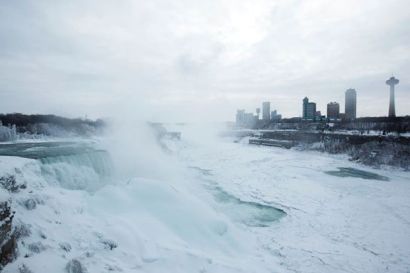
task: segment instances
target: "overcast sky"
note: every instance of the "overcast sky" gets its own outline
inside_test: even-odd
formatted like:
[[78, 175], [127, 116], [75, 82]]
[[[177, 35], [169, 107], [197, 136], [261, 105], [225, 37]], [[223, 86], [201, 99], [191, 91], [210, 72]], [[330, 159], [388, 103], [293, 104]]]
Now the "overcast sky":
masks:
[[358, 116], [386, 115], [388, 110], [388, 87], [384, 82], [393, 74], [401, 81], [396, 88], [396, 110], [398, 115], [410, 115], [410, 1], [406, 0], [260, 0], [242, 1], [236, 0], [176, 1], [100, 0], [42, 1], [0, 0], [0, 112], [52, 113], [74, 117], [104, 117], [123, 111], [152, 120], [175, 121], [214, 120], [233, 120], [237, 108], [253, 111], [264, 101], [272, 101], [272, 107], [287, 117], [300, 116], [302, 111], [302, 100], [305, 95], [318, 104], [319, 111], [326, 112], [326, 104], [331, 101], [338, 101], [344, 110], [344, 91], [354, 87], [358, 93]]

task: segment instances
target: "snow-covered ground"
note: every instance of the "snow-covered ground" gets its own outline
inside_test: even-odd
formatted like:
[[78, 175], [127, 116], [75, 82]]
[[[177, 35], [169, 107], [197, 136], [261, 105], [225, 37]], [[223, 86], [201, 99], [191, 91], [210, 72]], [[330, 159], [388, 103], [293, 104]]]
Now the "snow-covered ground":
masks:
[[[348, 161], [345, 156], [336, 156], [315, 152], [303, 152], [272, 147], [256, 146], [248, 145], [246, 140], [241, 143], [232, 143], [230, 139], [210, 141], [197, 136], [196, 130], [186, 131], [183, 135], [192, 141], [179, 150], [179, 155], [186, 163], [209, 171], [210, 177], [224, 189], [245, 200], [254, 201], [272, 205], [282, 208], [287, 212], [287, 216], [281, 219], [279, 223], [268, 228], [252, 230], [261, 240], [260, 247], [264, 248], [280, 259], [280, 268], [274, 270], [281, 271], [287, 269], [291, 272], [410, 272], [410, 173], [391, 169], [377, 170]], [[365, 179], [358, 177], [339, 177], [325, 173], [339, 168], [353, 168], [377, 174], [384, 179], [379, 180]]]
[[[140, 164], [134, 166], [135, 174], [126, 176], [113, 173], [101, 180], [101, 169], [90, 161], [101, 162], [94, 156], [42, 161], [12, 157], [0, 157], [0, 176], [14, 175], [19, 183], [24, 183], [28, 186], [17, 193], [6, 193], [2, 188], [0, 197], [12, 199], [12, 207], [16, 212], [14, 226], [24, 225], [30, 234], [20, 239], [18, 259], [4, 268], [4, 272], [16, 272], [24, 265], [33, 272], [66, 272], [66, 266], [72, 258], [80, 262], [90, 272], [410, 272], [410, 173], [390, 169], [374, 170], [348, 161], [345, 157], [309, 152], [303, 152], [270, 147], [259, 147], [217, 138], [211, 130], [204, 132], [197, 128], [182, 127], [182, 141], [166, 140], [170, 152], [147, 151], [143, 144], [136, 149], [131, 149], [133, 156], [121, 157], [113, 154], [113, 166], [134, 160]], [[332, 170], [337, 174], [338, 168], [352, 168], [379, 174], [383, 179], [368, 179], [330, 175]]]

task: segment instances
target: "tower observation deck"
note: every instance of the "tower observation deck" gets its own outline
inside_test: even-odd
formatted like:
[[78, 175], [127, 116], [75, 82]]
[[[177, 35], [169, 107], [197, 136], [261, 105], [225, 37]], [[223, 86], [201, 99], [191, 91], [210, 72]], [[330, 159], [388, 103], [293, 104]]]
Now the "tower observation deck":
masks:
[[399, 80], [392, 76], [391, 78], [386, 81], [386, 84], [390, 86], [390, 96], [389, 111], [388, 116], [391, 117], [396, 117], [395, 110], [395, 84], [396, 86], [399, 82]]

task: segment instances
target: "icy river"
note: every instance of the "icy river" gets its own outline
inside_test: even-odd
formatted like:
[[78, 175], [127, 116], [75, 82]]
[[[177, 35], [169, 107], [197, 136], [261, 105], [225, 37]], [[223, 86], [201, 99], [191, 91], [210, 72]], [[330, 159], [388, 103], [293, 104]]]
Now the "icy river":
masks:
[[66, 272], [68, 262], [74, 259], [90, 272], [359, 272], [410, 272], [410, 173], [391, 169], [373, 169], [348, 161], [346, 157], [270, 147], [248, 145], [246, 139], [237, 143], [229, 138], [219, 138], [213, 134], [198, 134], [198, 128], [181, 128], [183, 140], [166, 140], [161, 148], [148, 144], [125, 147], [126, 152], [120, 152], [122, 145], [105, 145], [99, 142], [57, 142], [0, 144], [0, 177], [14, 176], [17, 182], [27, 186], [14, 194], [1, 189], [0, 199], [12, 200], [12, 207], [16, 211], [14, 224], [30, 231], [18, 241], [19, 254], [16, 260], [4, 268], [3, 272], [19, 272], [23, 267], [35, 272]]

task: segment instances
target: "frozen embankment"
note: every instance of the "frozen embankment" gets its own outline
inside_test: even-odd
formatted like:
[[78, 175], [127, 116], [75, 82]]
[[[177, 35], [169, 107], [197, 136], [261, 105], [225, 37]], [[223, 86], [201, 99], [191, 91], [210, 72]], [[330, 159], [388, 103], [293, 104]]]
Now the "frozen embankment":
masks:
[[[287, 148], [296, 147], [301, 150], [315, 150], [332, 154], [347, 154], [353, 160], [367, 165], [374, 166], [388, 165], [409, 170], [410, 166], [410, 138], [406, 136], [353, 134], [352, 132], [335, 131], [331, 132], [292, 130], [260, 130], [257, 137], [254, 137], [249, 140], [249, 144], [254, 144]], [[249, 134], [256, 134], [254, 132]]]
[[[82, 144], [68, 143], [41, 143], [35, 144], [3, 147], [3, 153], [9, 156], [0, 156], [0, 196], [2, 204], [0, 216], [0, 234], [2, 272], [12, 273], [75, 272], [268, 272], [278, 265], [277, 260], [271, 258], [269, 253], [259, 250], [257, 238], [247, 228], [267, 226], [283, 216], [284, 212], [269, 206], [250, 202], [244, 202], [214, 185], [197, 183], [191, 169], [163, 180], [144, 177], [117, 178], [109, 153]], [[246, 211], [246, 215], [238, 213], [238, 209]]]

